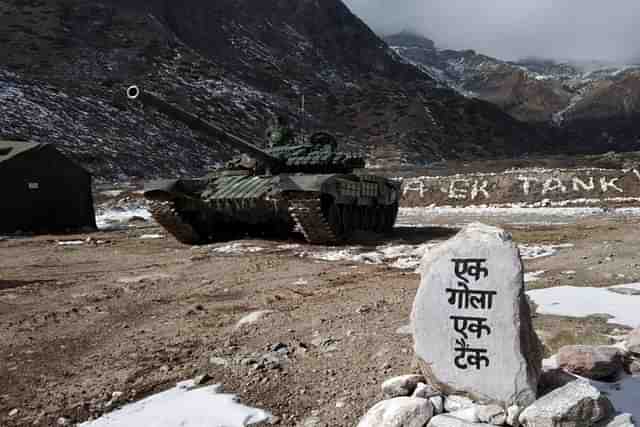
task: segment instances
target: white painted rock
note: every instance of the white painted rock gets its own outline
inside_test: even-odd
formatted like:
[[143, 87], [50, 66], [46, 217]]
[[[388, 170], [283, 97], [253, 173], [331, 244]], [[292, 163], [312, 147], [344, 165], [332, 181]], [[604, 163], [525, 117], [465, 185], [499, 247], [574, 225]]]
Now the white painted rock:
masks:
[[474, 423], [462, 420], [448, 414], [442, 414], [444, 415], [439, 415], [432, 418], [427, 427], [490, 427], [490, 424], [478, 423]]
[[601, 380], [617, 376], [624, 370], [624, 354], [619, 348], [608, 346], [571, 345], [560, 348], [556, 358], [558, 366], [570, 372], [590, 379]]
[[514, 404], [526, 406], [535, 400], [542, 359], [541, 345], [532, 327], [530, 311], [524, 292], [523, 267], [517, 247], [506, 231], [477, 223], [467, 226], [453, 238], [426, 253], [420, 268], [421, 284], [413, 304], [412, 321], [415, 351], [421, 363], [422, 370], [429, 383], [436, 385], [447, 393], [463, 392], [479, 400], [486, 400], [507, 405]]
[[382, 383], [382, 388], [383, 394], [385, 399], [404, 396], [410, 396], [415, 390], [418, 384], [425, 382], [425, 378], [421, 375], [404, 375], [388, 379]]
[[403, 397], [398, 397], [391, 399], [382, 401], [373, 406], [358, 423], [357, 427], [424, 427], [433, 415], [433, 408], [428, 400], [419, 398]]
[[528, 427], [575, 427], [590, 426], [611, 416], [615, 411], [607, 397], [585, 380], [576, 380], [547, 394], [523, 411], [519, 417], [519, 422]]
[[446, 412], [454, 412], [474, 406], [474, 404], [472, 400], [466, 397], [454, 395], [450, 395], [445, 398], [444, 408]]

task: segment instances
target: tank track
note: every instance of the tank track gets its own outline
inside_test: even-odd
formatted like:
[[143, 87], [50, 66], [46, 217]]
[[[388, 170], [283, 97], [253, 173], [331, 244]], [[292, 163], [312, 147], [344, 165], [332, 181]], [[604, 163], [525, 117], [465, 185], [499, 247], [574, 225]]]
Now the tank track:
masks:
[[289, 200], [289, 212], [295, 223], [299, 227], [307, 241], [312, 244], [333, 244], [338, 243], [340, 239], [336, 235], [325, 218], [322, 211], [320, 198], [311, 198], [309, 199], [299, 199]]
[[187, 222], [179, 214], [174, 207], [172, 202], [151, 201], [150, 204], [149, 209], [154, 219], [170, 234], [180, 242], [186, 244], [196, 244], [201, 242], [201, 238], [197, 231]]

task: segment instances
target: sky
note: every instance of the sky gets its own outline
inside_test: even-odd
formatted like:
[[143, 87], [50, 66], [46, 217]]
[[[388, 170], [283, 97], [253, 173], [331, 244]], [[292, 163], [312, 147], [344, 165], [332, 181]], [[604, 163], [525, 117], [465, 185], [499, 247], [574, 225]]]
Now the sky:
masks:
[[407, 29], [418, 32], [434, 40], [438, 48], [473, 49], [481, 53], [507, 60], [515, 60], [526, 57], [539, 57], [552, 59], [581, 61], [598, 60], [621, 63], [640, 58], [640, 0], [344, 0], [347, 5], [377, 33], [384, 35]]

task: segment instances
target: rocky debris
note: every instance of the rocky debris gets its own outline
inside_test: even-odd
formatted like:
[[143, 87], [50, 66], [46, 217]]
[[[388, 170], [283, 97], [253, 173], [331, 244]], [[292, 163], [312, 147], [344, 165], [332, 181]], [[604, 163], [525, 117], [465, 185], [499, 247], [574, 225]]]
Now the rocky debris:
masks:
[[611, 416], [614, 412], [612, 405], [606, 396], [588, 382], [583, 380], [577, 380], [547, 394], [526, 408], [519, 416], [519, 422], [528, 427], [535, 427], [542, 426], [553, 427], [590, 426]]
[[408, 397], [398, 397], [387, 400], [384, 400], [378, 403], [371, 408], [358, 423], [356, 427], [425, 427], [433, 415], [433, 409], [429, 401], [425, 399]]
[[624, 354], [619, 348], [608, 346], [571, 345], [560, 348], [556, 357], [558, 366], [572, 373], [588, 378], [598, 380], [604, 380], [614, 378], [623, 372], [624, 364]]
[[[411, 396], [417, 388], [418, 384], [422, 384], [426, 388], [424, 384], [425, 378], [421, 375], [404, 375], [402, 376], [396, 377], [386, 380], [382, 385], [382, 391], [385, 399], [404, 396]], [[430, 396], [413, 396], [416, 397], [421, 397], [425, 398]]]
[[428, 427], [488, 427], [488, 424], [476, 423], [467, 421], [457, 418], [451, 414], [442, 414], [432, 418], [427, 426]]
[[507, 415], [504, 408], [498, 405], [479, 405], [477, 408], [477, 415], [480, 422], [495, 425], [504, 425], [506, 422], [506, 417]]
[[522, 262], [517, 247], [508, 233], [503, 230], [474, 222], [465, 227], [454, 237], [426, 253], [420, 268], [421, 284], [414, 302], [411, 323], [414, 329], [415, 352], [420, 360], [421, 370], [429, 382], [448, 394], [459, 391], [478, 399], [525, 406], [535, 400], [541, 368], [542, 347], [534, 331], [524, 289]]
[[628, 351], [634, 354], [640, 355], [640, 327], [630, 333], [627, 338], [626, 344]]

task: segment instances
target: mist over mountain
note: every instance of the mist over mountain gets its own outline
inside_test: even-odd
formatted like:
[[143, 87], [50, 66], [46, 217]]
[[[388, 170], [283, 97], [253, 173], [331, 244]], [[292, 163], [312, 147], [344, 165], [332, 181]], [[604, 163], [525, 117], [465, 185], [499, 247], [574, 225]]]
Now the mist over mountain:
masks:
[[636, 0], [620, 0], [613, 2], [604, 2], [597, 0], [495, 0], [491, 2], [480, 2], [473, 0], [426, 1], [422, 0], [399, 0], [392, 2], [384, 0], [345, 0], [352, 10], [378, 33], [387, 35], [406, 29], [415, 31], [432, 39], [439, 47], [454, 49], [473, 49], [484, 54], [506, 60], [516, 60], [526, 57], [548, 58], [563, 61], [586, 61], [597, 60], [615, 63], [637, 63], [640, 58], [640, 34], [636, 24], [640, 18], [640, 3]]

